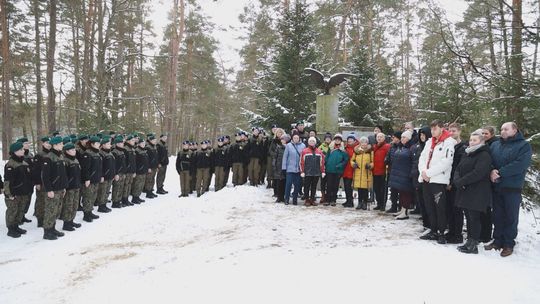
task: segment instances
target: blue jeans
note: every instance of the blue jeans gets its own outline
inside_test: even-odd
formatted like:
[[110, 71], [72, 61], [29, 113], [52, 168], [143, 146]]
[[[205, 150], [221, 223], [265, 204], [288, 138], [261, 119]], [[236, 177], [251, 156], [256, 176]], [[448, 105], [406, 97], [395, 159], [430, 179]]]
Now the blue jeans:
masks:
[[495, 244], [504, 248], [513, 248], [515, 245], [515, 238], [517, 237], [518, 231], [519, 213], [522, 200], [521, 192], [516, 191], [514, 192], [493, 192], [493, 215], [494, 229], [493, 236]]
[[292, 196], [293, 200], [293, 203], [297, 203], [298, 194], [301, 186], [301, 178], [300, 173], [291, 173], [287, 172], [286, 176], [285, 197], [285, 202], [288, 204], [290, 196], [291, 188], [294, 184], [294, 188]]

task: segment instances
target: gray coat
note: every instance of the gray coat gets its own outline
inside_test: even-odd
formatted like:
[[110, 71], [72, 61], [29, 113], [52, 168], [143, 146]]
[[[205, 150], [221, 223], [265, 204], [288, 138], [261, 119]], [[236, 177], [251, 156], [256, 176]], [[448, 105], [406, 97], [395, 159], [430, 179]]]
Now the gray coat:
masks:
[[285, 179], [285, 175], [283, 174], [282, 165], [283, 157], [285, 150], [285, 146], [281, 144], [277, 145], [275, 145], [274, 153], [273, 154], [272, 159], [273, 179]]

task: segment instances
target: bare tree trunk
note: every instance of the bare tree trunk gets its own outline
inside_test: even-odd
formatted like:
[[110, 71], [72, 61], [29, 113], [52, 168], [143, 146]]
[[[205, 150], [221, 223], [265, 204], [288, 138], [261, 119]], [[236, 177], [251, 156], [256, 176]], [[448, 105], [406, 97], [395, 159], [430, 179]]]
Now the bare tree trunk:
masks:
[[510, 75], [510, 65], [509, 61], [508, 44], [508, 36], [507, 34], [506, 25], [504, 7], [504, 0], [499, 0], [499, 7], [500, 23], [500, 27], [502, 32], [503, 52], [504, 56], [505, 68], [506, 75]]
[[36, 81], [36, 125], [38, 137], [44, 135], [43, 126], [42, 112], [43, 102], [42, 83], [41, 76], [41, 38], [39, 22], [41, 13], [40, 10], [39, 0], [32, 0], [32, 8], [34, 16], [35, 43], [35, 54], [34, 61]]
[[50, 134], [55, 131], [57, 127], [56, 124], [56, 107], [55, 102], [54, 79], [53, 80], [54, 74], [55, 53], [56, 45], [56, 12], [57, 14], [56, 0], [49, 0], [49, 16], [50, 20], [49, 27], [49, 34], [47, 54], [47, 94], [48, 92], [47, 101], [47, 108], [48, 130]]
[[532, 69], [532, 75], [531, 79], [534, 81], [536, 74], [538, 54], [538, 47], [540, 36], [540, 1], [538, 1], [538, 12], [537, 27], [535, 40], [534, 45], [535, 45], [533, 58]]
[[522, 4], [521, 0], [513, 0], [512, 29], [512, 55], [510, 61], [511, 61], [512, 75], [512, 85], [513, 99], [514, 101], [510, 107], [510, 110], [508, 116], [515, 119], [519, 126], [523, 126], [524, 120], [522, 106], [520, 100], [523, 95], [523, 85], [522, 64], [523, 60], [522, 47]]
[[12, 130], [11, 105], [10, 92], [11, 67], [10, 46], [10, 36], [7, 18], [7, 0], [0, 0], [0, 18], [2, 37], [2, 55], [3, 59], [2, 72], [2, 135], [2, 156], [4, 160], [8, 159], [9, 146], [13, 137]]
[[[488, 41], [490, 53], [490, 60], [491, 68], [495, 74], [498, 74], [498, 66], [497, 66], [495, 50], [493, 35], [492, 19], [490, 8], [487, 4], [485, 13], [486, 15], [487, 29]], [[498, 81], [496, 77], [494, 79], [495, 83], [494, 92], [494, 97], [496, 98], [500, 98], [500, 90], [498, 86], [499, 81]]]
[[90, 97], [90, 86], [91, 56], [91, 52], [93, 40], [91, 37], [93, 34], [92, 26], [94, 17], [94, 0], [89, 0], [87, 13], [85, 17], [84, 28], [84, 46], [83, 59], [82, 74], [83, 80], [81, 88], [81, 93], [82, 99], [79, 108], [84, 108], [88, 104]]

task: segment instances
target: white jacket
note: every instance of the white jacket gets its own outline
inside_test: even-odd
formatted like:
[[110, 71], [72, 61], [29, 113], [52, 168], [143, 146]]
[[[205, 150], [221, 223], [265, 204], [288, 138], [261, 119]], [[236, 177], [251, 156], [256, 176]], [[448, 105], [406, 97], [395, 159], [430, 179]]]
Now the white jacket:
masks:
[[422, 173], [424, 170], [430, 179], [429, 183], [443, 184], [448, 185], [450, 182], [454, 151], [454, 147], [457, 141], [450, 137], [445, 140], [437, 144], [434, 148], [430, 164], [428, 170], [427, 166], [433, 137], [427, 141], [419, 159], [418, 168], [420, 173], [418, 180], [421, 184], [423, 182]]

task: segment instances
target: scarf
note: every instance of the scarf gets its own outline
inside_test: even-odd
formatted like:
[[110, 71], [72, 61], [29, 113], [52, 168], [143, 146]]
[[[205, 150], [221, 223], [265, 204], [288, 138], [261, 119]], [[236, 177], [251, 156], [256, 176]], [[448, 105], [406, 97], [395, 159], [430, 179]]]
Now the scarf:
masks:
[[430, 163], [432, 159], [434, 149], [439, 143], [443, 142], [448, 138], [450, 137], [450, 133], [446, 130], [444, 128], [441, 134], [438, 138], [432, 137], [431, 147], [427, 164], [427, 169], [431, 168], [430, 167]]
[[465, 149], [465, 152], [468, 154], [470, 154], [476, 151], [482, 147], [486, 145], [483, 143], [475, 146], [470, 146]]

